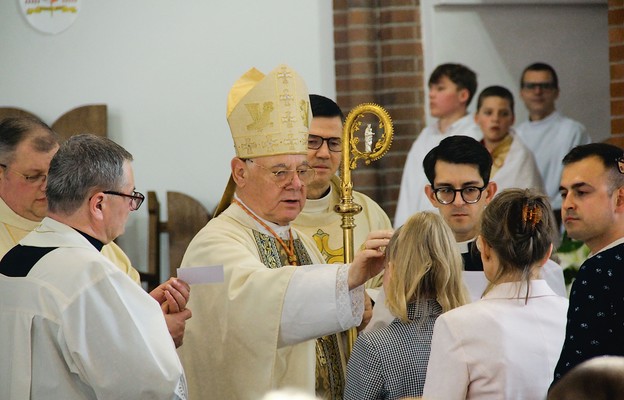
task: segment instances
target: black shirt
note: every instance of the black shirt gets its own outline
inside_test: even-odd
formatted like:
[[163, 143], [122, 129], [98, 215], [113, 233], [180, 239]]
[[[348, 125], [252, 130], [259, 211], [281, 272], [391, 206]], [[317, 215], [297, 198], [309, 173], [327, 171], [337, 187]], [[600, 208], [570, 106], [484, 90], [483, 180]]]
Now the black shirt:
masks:
[[[10, 250], [0, 261], [0, 274], [13, 277], [26, 277], [35, 264], [48, 253], [56, 249], [56, 247], [43, 247], [25, 246], [18, 244]], [[82, 235], [99, 251], [103, 248], [103, 243], [87, 234], [76, 230], [78, 232]]]

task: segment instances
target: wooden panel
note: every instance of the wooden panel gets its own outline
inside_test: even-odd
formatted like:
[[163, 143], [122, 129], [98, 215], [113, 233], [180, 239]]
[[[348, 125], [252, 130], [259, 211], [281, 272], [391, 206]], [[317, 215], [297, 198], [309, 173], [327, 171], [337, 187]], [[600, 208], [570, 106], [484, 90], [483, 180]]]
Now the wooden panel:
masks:
[[41, 119], [40, 118], [33, 114], [27, 111], [18, 108], [8, 107], [0, 107], [0, 120], [10, 117], [33, 117], [39, 119]]
[[140, 272], [141, 280], [147, 282], [148, 286], [148, 291], [150, 291], [160, 284], [160, 273], [161, 269], [160, 258], [160, 253], [161, 249], [160, 244], [160, 238], [161, 228], [159, 219], [160, 209], [160, 204], [154, 191], [148, 191], [147, 196], [148, 218], [148, 268], [147, 272]]
[[98, 104], [94, 105], [87, 105], [76, 108], [64, 114], [55, 121], [51, 128], [60, 135], [62, 139], [66, 139], [72, 135], [84, 133], [91, 133], [100, 136], [107, 137], [107, 106], [103, 104]]
[[199, 230], [204, 227], [209, 220], [211, 215], [202, 204], [195, 199], [182, 193], [176, 192], [167, 192], [167, 203], [168, 215], [167, 230], [169, 234], [169, 248], [170, 276], [176, 276], [176, 270], [180, 265], [184, 254], [190, 242]]

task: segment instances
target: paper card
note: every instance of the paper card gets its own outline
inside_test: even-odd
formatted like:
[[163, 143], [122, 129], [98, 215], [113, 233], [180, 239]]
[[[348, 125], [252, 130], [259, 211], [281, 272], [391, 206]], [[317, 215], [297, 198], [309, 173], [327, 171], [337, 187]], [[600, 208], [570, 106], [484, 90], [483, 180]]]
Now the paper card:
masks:
[[212, 266], [191, 267], [185, 268], [177, 268], [177, 277], [190, 285], [195, 284], [216, 283], [220, 283], [224, 282], [224, 272], [223, 265], [216, 265]]

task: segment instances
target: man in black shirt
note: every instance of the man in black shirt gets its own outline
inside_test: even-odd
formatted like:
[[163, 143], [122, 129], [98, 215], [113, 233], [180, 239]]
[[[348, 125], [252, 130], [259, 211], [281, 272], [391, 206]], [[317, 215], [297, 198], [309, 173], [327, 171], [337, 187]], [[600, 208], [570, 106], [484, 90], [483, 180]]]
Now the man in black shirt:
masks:
[[560, 191], [562, 198], [562, 220], [569, 236], [585, 243], [591, 251], [591, 255], [580, 268], [571, 290], [565, 341], [554, 375], [555, 382], [575, 366], [586, 360], [597, 356], [610, 355], [624, 356], [624, 259], [624, 161], [622, 149], [608, 144], [596, 143], [574, 147], [563, 159], [564, 167], [561, 180]]

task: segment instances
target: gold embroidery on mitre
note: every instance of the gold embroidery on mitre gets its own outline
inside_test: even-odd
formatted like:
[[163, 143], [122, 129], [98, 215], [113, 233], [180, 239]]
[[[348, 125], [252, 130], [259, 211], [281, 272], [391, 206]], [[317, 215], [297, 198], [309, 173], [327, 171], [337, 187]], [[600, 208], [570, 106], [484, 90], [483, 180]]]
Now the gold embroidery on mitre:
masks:
[[237, 148], [237, 153], [242, 154], [250, 155], [253, 154], [254, 149], [257, 148], [257, 144], [253, 141], [253, 138], [247, 137], [244, 142], [240, 144]]
[[310, 119], [309, 112], [309, 97], [305, 83], [298, 74], [286, 65], [280, 65], [266, 76], [257, 70], [252, 68], [240, 78], [233, 86], [228, 97], [227, 117], [232, 135], [237, 156], [243, 158], [251, 158], [287, 154], [307, 154], [307, 137]]
[[294, 96], [290, 95], [288, 90], [286, 89], [285, 88], [282, 95], [280, 95], [280, 101], [282, 101], [286, 107], [290, 107], [290, 102], [294, 100]]
[[282, 115], [281, 121], [282, 119], [282, 123], [286, 124], [289, 128], [292, 128], [293, 127], [293, 123], [296, 122], [296, 118], [295, 118], [292, 116], [290, 111], [287, 111], [283, 117]]
[[266, 126], [272, 127], [273, 123], [270, 121], [271, 113], [274, 109], [273, 102], [268, 101], [263, 104], [262, 112], [260, 112], [260, 103], [253, 103], [245, 104], [246, 107], [253, 120], [252, 123], [247, 125], [247, 130], [255, 130], [261, 132]]
[[300, 103], [299, 109], [300, 109], [301, 116], [303, 123], [305, 126], [309, 126], [309, 113], [310, 109], [309, 102], [305, 100], [301, 100]]
[[281, 67], [281, 72], [278, 73], [277, 76], [282, 79], [282, 83], [284, 84], [288, 84], [288, 79], [293, 77], [293, 76], [290, 71], [289, 72], [287, 65], [286, 67], [285, 65]]

